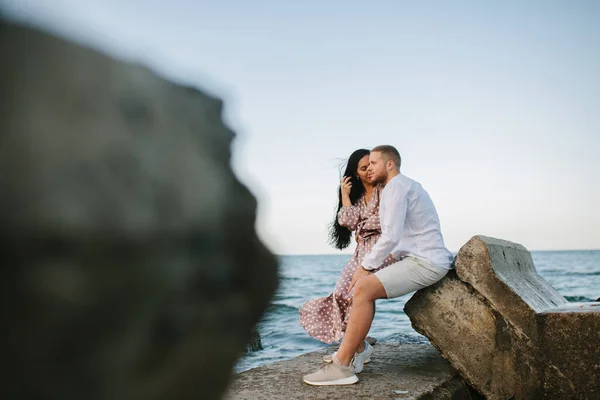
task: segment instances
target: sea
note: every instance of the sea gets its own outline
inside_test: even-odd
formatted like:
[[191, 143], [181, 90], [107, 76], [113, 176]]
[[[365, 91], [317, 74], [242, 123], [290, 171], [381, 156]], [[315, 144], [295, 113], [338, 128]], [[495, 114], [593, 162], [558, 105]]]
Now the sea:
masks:
[[[350, 259], [351, 255], [280, 256], [280, 285], [269, 307], [257, 326], [261, 338], [263, 349], [245, 354], [238, 362], [235, 368], [235, 373], [277, 361], [293, 358], [301, 354], [330, 346], [308, 336], [299, 322], [299, 310], [307, 300], [330, 295], [342, 269]], [[531, 252], [538, 273], [570, 302], [583, 302], [594, 301], [600, 297], [600, 249], [586, 251], [537, 251]], [[378, 342], [427, 343], [427, 339], [412, 329], [409, 319], [403, 311], [403, 307], [413, 294], [408, 295], [395, 299], [378, 301], [375, 316], [369, 336], [376, 338]]]

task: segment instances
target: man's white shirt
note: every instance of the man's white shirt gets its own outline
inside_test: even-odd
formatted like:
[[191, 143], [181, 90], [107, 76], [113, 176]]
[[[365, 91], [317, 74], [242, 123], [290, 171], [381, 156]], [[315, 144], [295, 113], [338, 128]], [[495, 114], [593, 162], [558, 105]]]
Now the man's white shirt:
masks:
[[440, 267], [450, 269], [452, 265], [453, 256], [444, 244], [438, 214], [430, 197], [419, 183], [399, 173], [386, 184], [381, 194], [379, 212], [382, 235], [363, 261], [362, 266], [366, 269], [370, 270], [378, 268], [390, 253], [397, 261], [408, 255], [418, 258]]

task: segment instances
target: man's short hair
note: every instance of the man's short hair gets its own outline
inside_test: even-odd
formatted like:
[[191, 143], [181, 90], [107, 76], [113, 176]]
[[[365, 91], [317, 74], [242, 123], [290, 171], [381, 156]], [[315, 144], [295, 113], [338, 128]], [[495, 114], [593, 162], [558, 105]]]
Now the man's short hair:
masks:
[[382, 156], [386, 162], [390, 160], [394, 162], [397, 168], [399, 169], [401, 165], [401, 158], [399, 153], [396, 148], [390, 145], [380, 145], [372, 149], [371, 152], [378, 152], [382, 154]]

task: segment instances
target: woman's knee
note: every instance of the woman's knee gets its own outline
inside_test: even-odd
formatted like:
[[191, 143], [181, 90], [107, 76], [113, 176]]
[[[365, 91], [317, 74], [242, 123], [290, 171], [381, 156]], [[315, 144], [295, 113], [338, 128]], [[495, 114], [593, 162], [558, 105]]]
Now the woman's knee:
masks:
[[360, 280], [355, 284], [353, 294], [353, 302], [362, 301], [373, 301], [381, 297], [381, 293], [382, 286], [378, 279], [374, 276], [369, 276]]

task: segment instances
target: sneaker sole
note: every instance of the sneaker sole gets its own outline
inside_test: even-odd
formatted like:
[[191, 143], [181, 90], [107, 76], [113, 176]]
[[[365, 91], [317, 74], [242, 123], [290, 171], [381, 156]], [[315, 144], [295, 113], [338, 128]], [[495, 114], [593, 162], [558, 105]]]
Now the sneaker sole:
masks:
[[317, 386], [343, 385], [347, 385], [352, 384], [358, 382], [358, 377], [355, 375], [352, 376], [347, 378], [344, 378], [330, 381], [318, 382], [306, 381], [308, 380], [303, 379], [304, 382], [310, 385]]

